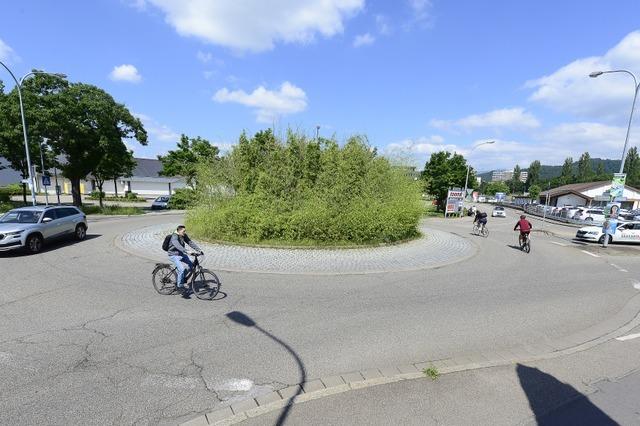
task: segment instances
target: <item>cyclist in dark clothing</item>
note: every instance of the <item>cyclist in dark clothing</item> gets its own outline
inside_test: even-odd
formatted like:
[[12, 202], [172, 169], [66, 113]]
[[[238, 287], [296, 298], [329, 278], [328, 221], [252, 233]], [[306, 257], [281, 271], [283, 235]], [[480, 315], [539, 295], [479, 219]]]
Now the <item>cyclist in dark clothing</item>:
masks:
[[184, 282], [187, 271], [193, 268], [193, 263], [189, 257], [186, 248], [186, 244], [198, 252], [202, 254], [202, 251], [197, 244], [188, 237], [185, 226], [180, 225], [172, 235], [167, 253], [169, 257], [175, 265], [178, 271], [177, 284], [178, 290], [182, 291], [184, 288]]
[[475, 214], [474, 223], [478, 222], [478, 226], [481, 231], [484, 228], [487, 223], [487, 213], [483, 212], [482, 212], [478, 209]]

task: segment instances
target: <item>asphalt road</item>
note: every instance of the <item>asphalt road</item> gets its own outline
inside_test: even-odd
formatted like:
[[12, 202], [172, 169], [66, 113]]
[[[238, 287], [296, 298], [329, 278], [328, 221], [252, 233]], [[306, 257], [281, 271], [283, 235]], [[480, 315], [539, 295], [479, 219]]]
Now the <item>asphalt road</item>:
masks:
[[[444, 358], [461, 353], [540, 342], [578, 332], [614, 316], [637, 291], [632, 285], [639, 271], [635, 249], [613, 248], [603, 252], [593, 245], [577, 246], [561, 235], [567, 230], [557, 226], [558, 237], [534, 233], [530, 255], [516, 249], [517, 235], [511, 229], [516, 219], [490, 220], [491, 234], [486, 239], [469, 235], [472, 220], [433, 220], [432, 225], [472, 239], [480, 248], [479, 254], [464, 263], [419, 272], [331, 277], [222, 273], [224, 299], [210, 302], [156, 294], [150, 283], [153, 262], [124, 253], [113, 245], [114, 238], [127, 231], [151, 224], [175, 222], [175, 217], [148, 216], [91, 223], [87, 242], [56, 245], [38, 256], [0, 255], [3, 291], [0, 296], [0, 424], [173, 424], [214, 408], [300, 382], [303, 374], [308, 379], [372, 368]], [[259, 327], [243, 327], [224, 315], [235, 310], [252, 318]], [[280, 342], [286, 343], [302, 361], [300, 366]]]

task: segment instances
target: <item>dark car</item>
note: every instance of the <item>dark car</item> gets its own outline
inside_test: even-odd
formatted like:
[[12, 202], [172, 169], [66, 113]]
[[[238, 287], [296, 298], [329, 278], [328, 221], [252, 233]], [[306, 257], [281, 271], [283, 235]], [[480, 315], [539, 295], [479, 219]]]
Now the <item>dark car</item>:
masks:
[[150, 209], [155, 210], [168, 209], [169, 207], [168, 205], [170, 200], [170, 196], [161, 196], [156, 198], [153, 202]]

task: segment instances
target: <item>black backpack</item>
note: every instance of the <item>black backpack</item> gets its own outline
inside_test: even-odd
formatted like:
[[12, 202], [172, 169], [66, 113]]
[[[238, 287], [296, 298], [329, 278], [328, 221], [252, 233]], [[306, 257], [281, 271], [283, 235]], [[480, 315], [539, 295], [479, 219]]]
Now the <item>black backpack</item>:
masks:
[[168, 251], [170, 247], [172, 236], [172, 234], [168, 234], [170, 235], [166, 235], [164, 239], [162, 244], [162, 248], [164, 251]]

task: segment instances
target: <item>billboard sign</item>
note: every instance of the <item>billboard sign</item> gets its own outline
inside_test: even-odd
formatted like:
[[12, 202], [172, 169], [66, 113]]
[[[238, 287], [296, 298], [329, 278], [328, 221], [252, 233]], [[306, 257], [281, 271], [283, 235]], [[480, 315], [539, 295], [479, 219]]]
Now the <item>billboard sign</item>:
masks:
[[610, 196], [613, 198], [623, 197], [626, 178], [626, 173], [615, 173], [612, 181], [612, 185], [610, 191]]

